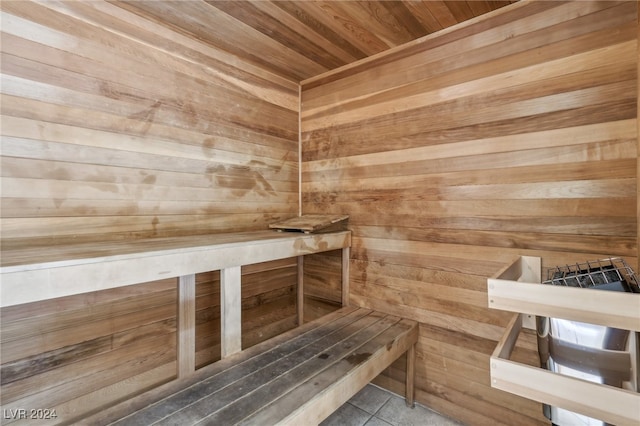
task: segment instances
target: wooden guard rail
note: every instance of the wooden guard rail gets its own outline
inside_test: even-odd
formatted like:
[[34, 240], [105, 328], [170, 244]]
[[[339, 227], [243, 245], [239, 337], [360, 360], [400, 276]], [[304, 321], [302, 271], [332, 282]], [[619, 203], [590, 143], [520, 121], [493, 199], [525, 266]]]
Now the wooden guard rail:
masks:
[[559, 407], [618, 425], [637, 425], [640, 420], [640, 394], [633, 391], [591, 382], [566, 376], [543, 369], [517, 363], [509, 359], [524, 323], [534, 315], [578, 321], [635, 331], [640, 331], [640, 294], [635, 294], [599, 291], [585, 291], [579, 288], [540, 285], [540, 258], [520, 256], [487, 281], [489, 307], [516, 313], [510, 321], [490, 360], [491, 386], [496, 388], [553, 406]]

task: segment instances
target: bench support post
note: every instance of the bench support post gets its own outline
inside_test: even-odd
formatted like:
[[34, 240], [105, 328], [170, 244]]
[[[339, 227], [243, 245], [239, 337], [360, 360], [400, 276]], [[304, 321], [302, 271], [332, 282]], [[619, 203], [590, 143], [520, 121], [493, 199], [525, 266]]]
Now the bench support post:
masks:
[[350, 262], [349, 264], [350, 256], [350, 247], [346, 247], [342, 249], [342, 306], [349, 306], [349, 272]]
[[196, 298], [195, 291], [195, 274], [192, 274], [178, 277], [177, 320], [177, 374], [180, 379], [195, 371], [195, 302]]
[[415, 367], [416, 349], [416, 345], [414, 342], [409, 348], [406, 353], [406, 394], [405, 398], [407, 407], [415, 408]]
[[304, 256], [298, 256], [297, 259], [297, 315], [298, 327], [304, 323], [304, 283], [303, 279], [304, 275], [304, 268], [303, 270], [304, 262]]
[[241, 274], [241, 266], [235, 266], [220, 270], [221, 319], [221, 358], [225, 358], [228, 356], [241, 351]]

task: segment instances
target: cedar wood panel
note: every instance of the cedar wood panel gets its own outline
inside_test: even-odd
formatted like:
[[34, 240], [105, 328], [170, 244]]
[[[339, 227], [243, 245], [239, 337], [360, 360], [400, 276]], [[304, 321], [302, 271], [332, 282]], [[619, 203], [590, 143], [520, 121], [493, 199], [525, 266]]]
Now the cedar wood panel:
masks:
[[500, 0], [445, 1], [385, 0], [345, 1], [326, 0], [300, 1], [266, 0], [252, 1], [194, 0], [174, 2], [166, 1], [134, 1], [114, 1], [118, 6], [166, 26], [170, 26], [186, 35], [202, 40], [272, 73], [297, 82], [381, 52], [512, 3]]
[[[489, 388], [489, 357], [511, 314], [487, 309], [486, 279], [517, 255], [541, 256], [544, 267], [617, 255], [637, 266], [637, 109], [638, 19], [636, 2], [533, 2], [508, 6], [490, 17], [443, 31], [396, 50], [302, 82], [302, 197], [304, 214], [349, 214], [353, 236], [350, 303], [415, 319], [421, 321], [417, 368], [417, 401], [472, 425], [538, 425], [544, 423], [539, 404]], [[514, 358], [533, 364], [538, 363], [535, 340], [530, 334], [522, 337]], [[403, 367], [400, 363], [378, 381], [401, 393]]]
[[[638, 13], [634, 2], [536, 3], [510, 6], [486, 19], [478, 19], [302, 83], [302, 213], [349, 214], [354, 237], [351, 265], [351, 303], [420, 320], [416, 400], [472, 425], [542, 424], [539, 405], [489, 388], [488, 358], [508, 318], [486, 308], [485, 280], [516, 254], [541, 256], [546, 265], [619, 254], [637, 265], [637, 145]], [[104, 2], [59, 3], [2, 2], [2, 237], [18, 245], [30, 237], [56, 243], [62, 239], [124, 238], [265, 228], [268, 223], [298, 214], [298, 83], [250, 61], [241, 60], [151, 19]], [[2, 310], [2, 408], [48, 407], [68, 420], [172, 378], [175, 373], [175, 279]], [[243, 294], [246, 346], [295, 325], [295, 259], [245, 268]], [[203, 365], [219, 357], [219, 275], [213, 272], [197, 276], [197, 365]], [[310, 316], [322, 314], [340, 301], [338, 254], [304, 259]], [[378, 383], [402, 393], [402, 360], [378, 379]], [[536, 363], [534, 338], [523, 336], [513, 358]]]
[[[105, 2], [19, 2], [2, 2], [2, 247], [18, 246], [35, 240], [58, 244], [68, 240], [85, 241], [267, 229], [268, 224], [298, 214], [298, 84], [242, 61], [234, 60], [227, 53]], [[39, 408], [56, 409], [58, 422], [69, 421], [175, 377], [176, 371], [176, 279], [1, 309], [2, 409]], [[296, 258], [243, 267], [243, 342], [245, 347], [296, 326]], [[219, 271], [197, 275], [196, 366], [202, 366], [220, 358]]]

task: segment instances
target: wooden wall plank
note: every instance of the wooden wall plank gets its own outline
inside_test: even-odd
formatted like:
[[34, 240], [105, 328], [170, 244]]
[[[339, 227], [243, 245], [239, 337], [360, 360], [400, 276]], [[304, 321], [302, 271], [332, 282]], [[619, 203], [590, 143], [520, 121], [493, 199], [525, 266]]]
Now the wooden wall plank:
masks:
[[[637, 266], [638, 220], [638, 15], [636, 2], [533, 2], [512, 5], [467, 25], [453, 27], [390, 52], [314, 78], [302, 83], [302, 200], [304, 213], [349, 214], [352, 233], [350, 303], [420, 320], [421, 329], [416, 370], [417, 401], [469, 424], [544, 424], [540, 405], [490, 389], [488, 359], [510, 316], [487, 308], [485, 280], [517, 255], [540, 256], [545, 267], [617, 255]], [[441, 22], [475, 12], [440, 2], [429, 2], [432, 19]], [[518, 342], [515, 357], [535, 366], [538, 361], [535, 338], [528, 336]], [[390, 369], [378, 382], [402, 393], [402, 365]], [[315, 293], [328, 300], [339, 297], [338, 289], [318, 280]]]
[[[7, 162], [21, 166], [3, 168], [6, 188], [33, 194], [33, 199], [51, 199], [54, 207], [60, 207], [66, 199], [85, 200], [86, 210], [100, 211], [90, 205], [112, 199], [145, 201], [144, 193], [157, 200], [209, 201], [209, 210], [212, 214], [221, 201], [238, 200], [240, 205], [271, 200], [282, 206], [274, 215], [287, 216], [297, 201], [297, 88], [275, 77], [273, 84], [264, 78], [270, 75], [249, 64], [221, 62], [228, 58], [221, 52], [187, 37], [176, 37], [173, 30], [106, 4], [84, 4], [15, 2], [3, 7], [3, 155]], [[52, 229], [42, 211], [38, 217], [25, 212], [35, 226]], [[222, 189], [221, 198], [211, 193], [189, 193], [190, 188]], [[13, 181], [18, 175], [30, 171], [34, 180]], [[117, 186], [100, 186], [98, 176], [104, 176]], [[46, 180], [39, 174], [45, 163], [52, 172]], [[48, 189], [28, 188], [48, 181], [52, 186]], [[65, 217], [84, 216], [80, 207], [74, 215], [68, 208]], [[185, 173], [164, 175], [166, 186], [162, 184], [162, 171]], [[86, 174], [74, 165], [79, 162], [86, 164]], [[106, 227], [115, 215], [104, 215]], [[155, 36], [158, 43], [151, 48], [149, 41]], [[173, 49], [181, 41], [185, 50]], [[92, 186], [94, 181], [96, 192], [85, 192]], [[91, 173], [90, 166], [104, 167]], [[182, 222], [186, 225], [191, 217], [185, 215]], [[97, 233], [109, 232], [102, 226]]]
[[[265, 68], [258, 62], [245, 61], [213, 45], [185, 34], [165, 21], [146, 18], [110, 2], [23, 2], [2, 3], [0, 116], [2, 193], [0, 222], [3, 244], [26, 245], [35, 242], [91, 241], [267, 229], [269, 223], [298, 214], [298, 125], [299, 83]], [[59, 423], [79, 421], [83, 415], [176, 377], [176, 279], [5, 308], [1, 311], [2, 408], [56, 407]], [[256, 266], [247, 272], [242, 305], [248, 320], [244, 345], [251, 345], [295, 325], [295, 301], [292, 297], [295, 280], [290, 261]], [[220, 359], [219, 273], [213, 272], [196, 277], [195, 359], [188, 360], [188, 370]]]

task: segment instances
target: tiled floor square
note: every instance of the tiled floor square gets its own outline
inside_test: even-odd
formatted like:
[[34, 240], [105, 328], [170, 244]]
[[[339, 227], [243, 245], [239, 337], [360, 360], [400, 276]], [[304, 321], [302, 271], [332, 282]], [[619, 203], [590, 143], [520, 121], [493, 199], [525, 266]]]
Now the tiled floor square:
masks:
[[407, 407], [404, 398], [393, 396], [385, 404], [376, 414], [377, 417], [396, 426], [461, 426], [460, 424], [433, 411], [419, 404], [415, 404], [413, 409]]
[[346, 403], [337, 410], [320, 424], [320, 426], [364, 426], [371, 417], [371, 414], [349, 403]]
[[371, 417], [364, 426], [393, 426], [393, 425], [383, 420], [376, 417]]
[[381, 388], [371, 385], [367, 385], [348, 402], [363, 410], [373, 415], [378, 412], [383, 405], [392, 397], [391, 393]]
[[462, 426], [461, 424], [438, 414], [419, 404], [415, 404], [414, 408], [407, 407], [404, 398], [373, 385], [367, 386], [320, 424], [323, 426]]

